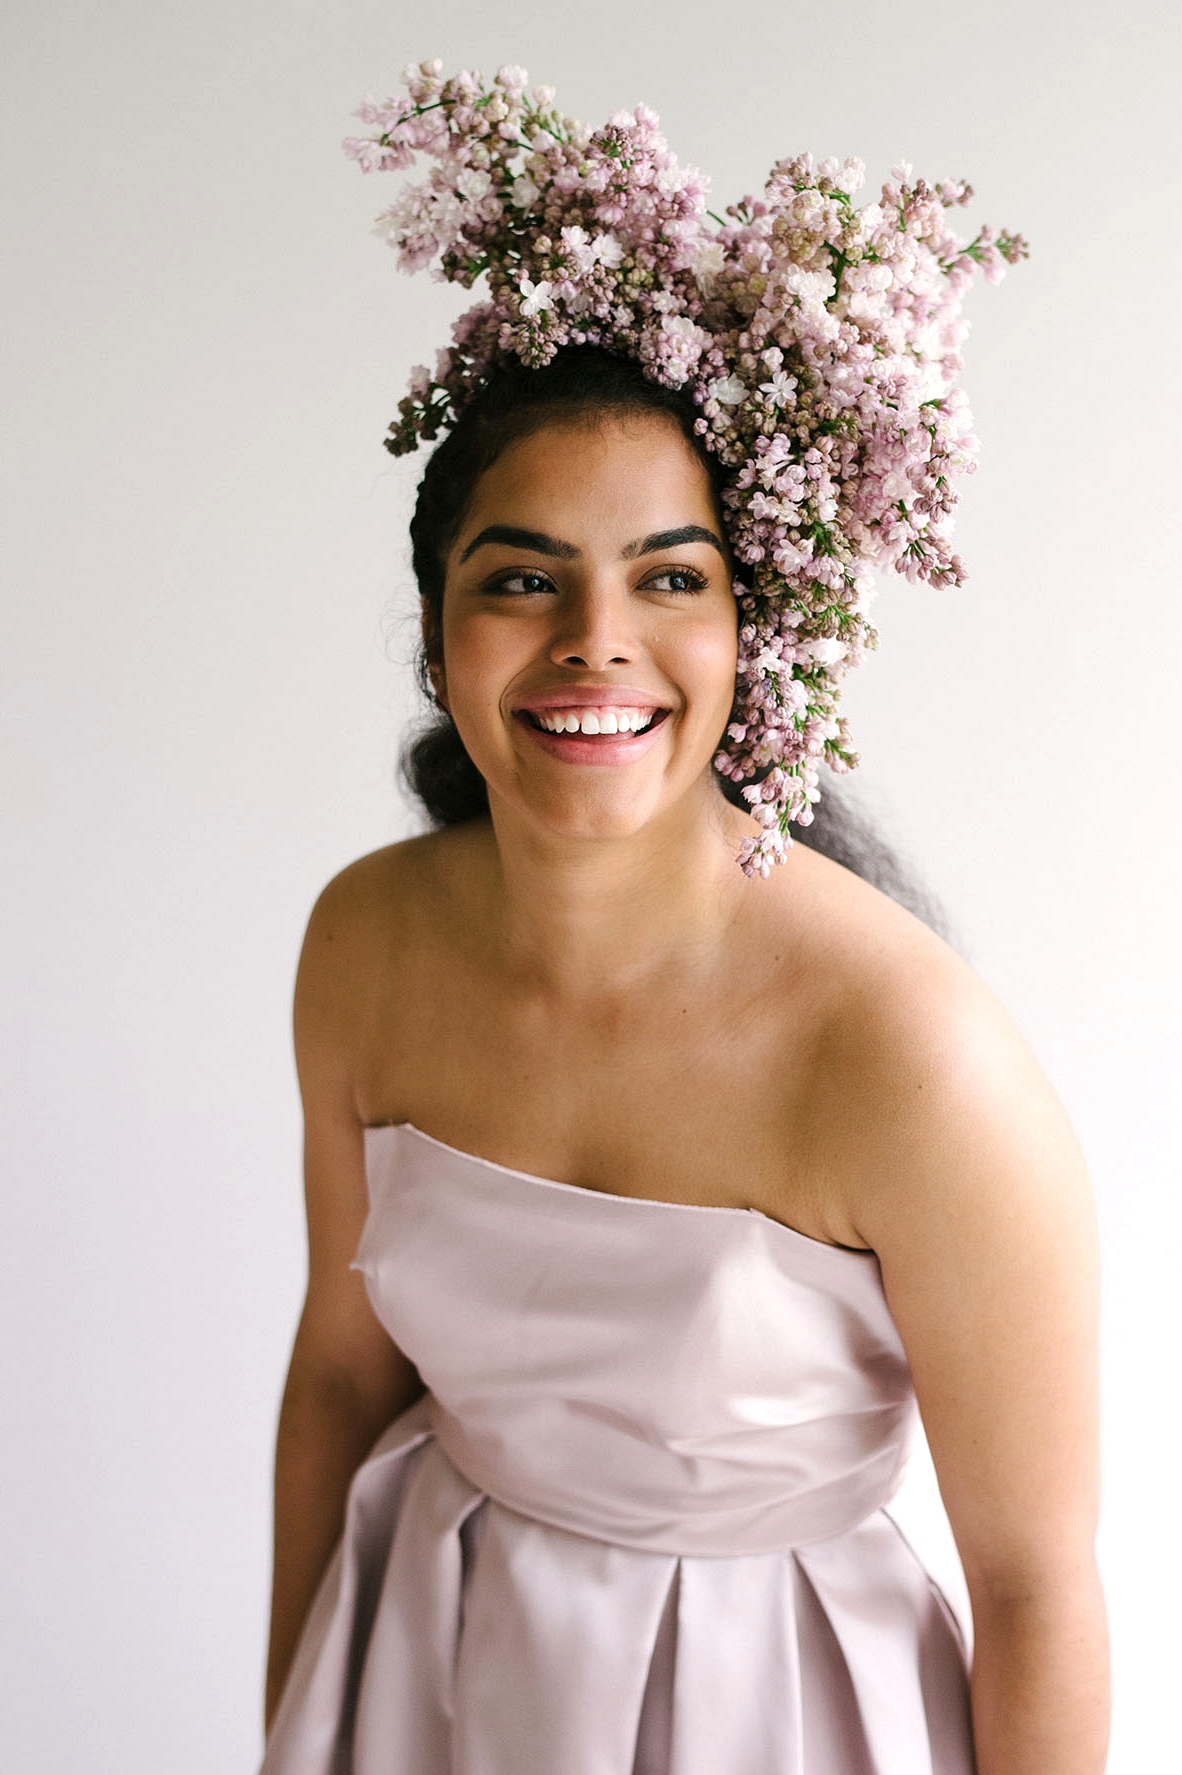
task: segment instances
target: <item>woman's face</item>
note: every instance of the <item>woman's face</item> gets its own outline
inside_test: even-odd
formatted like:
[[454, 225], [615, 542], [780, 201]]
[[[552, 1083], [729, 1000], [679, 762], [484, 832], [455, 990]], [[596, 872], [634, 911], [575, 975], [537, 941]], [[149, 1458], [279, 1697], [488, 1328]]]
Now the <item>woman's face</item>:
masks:
[[[492, 798], [567, 836], [622, 836], [638, 829], [689, 793], [719, 795], [709, 767], [729, 718], [735, 690], [738, 620], [730, 558], [704, 467], [671, 419], [647, 414], [553, 422], [507, 448], [481, 479], [446, 563], [442, 624], [442, 666], [435, 683]], [[603, 732], [631, 713], [643, 731]], [[578, 733], [542, 731], [541, 723], [575, 725]]]

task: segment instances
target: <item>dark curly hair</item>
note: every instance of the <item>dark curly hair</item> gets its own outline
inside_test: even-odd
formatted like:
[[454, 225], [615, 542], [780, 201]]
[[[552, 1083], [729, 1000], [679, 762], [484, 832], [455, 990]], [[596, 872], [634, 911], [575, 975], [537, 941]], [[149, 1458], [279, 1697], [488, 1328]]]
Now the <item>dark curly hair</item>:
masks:
[[[720, 527], [725, 535], [722, 501], [727, 472], [694, 431], [697, 410], [688, 394], [649, 380], [637, 362], [591, 346], [565, 347], [542, 369], [527, 368], [515, 357], [505, 358], [430, 456], [421, 480], [410, 528], [413, 566], [422, 600], [425, 633], [414, 660], [417, 683], [436, 712], [413, 731], [402, 751], [400, 766], [403, 783], [424, 808], [435, 830], [489, 815], [487, 785], [464, 746], [451, 715], [437, 703], [429, 670], [440, 658], [446, 558], [463, 523], [478, 480], [508, 446], [556, 419], [579, 419], [595, 415], [660, 414], [673, 420], [706, 469]], [[795, 828], [794, 838], [867, 879], [944, 935], [946, 920], [934, 899], [908, 872], [858, 809], [827, 785], [809, 826]], [[714, 772], [724, 798], [746, 811], [739, 784]]]

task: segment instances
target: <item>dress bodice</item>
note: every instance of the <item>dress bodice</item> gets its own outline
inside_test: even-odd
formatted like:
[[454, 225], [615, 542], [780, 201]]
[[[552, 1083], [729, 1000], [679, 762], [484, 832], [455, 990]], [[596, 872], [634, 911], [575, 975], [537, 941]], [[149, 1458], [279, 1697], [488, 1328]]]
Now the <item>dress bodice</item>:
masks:
[[873, 1254], [820, 1243], [753, 1209], [675, 1204], [593, 1191], [519, 1172], [449, 1146], [406, 1122], [366, 1129], [370, 1209], [356, 1258], [378, 1316], [427, 1384], [431, 1427], [441, 1448], [470, 1483], [525, 1516], [635, 1549], [718, 1556], [781, 1550], [823, 1540], [854, 1526], [891, 1498], [903, 1477], [916, 1415], [910, 1373]]

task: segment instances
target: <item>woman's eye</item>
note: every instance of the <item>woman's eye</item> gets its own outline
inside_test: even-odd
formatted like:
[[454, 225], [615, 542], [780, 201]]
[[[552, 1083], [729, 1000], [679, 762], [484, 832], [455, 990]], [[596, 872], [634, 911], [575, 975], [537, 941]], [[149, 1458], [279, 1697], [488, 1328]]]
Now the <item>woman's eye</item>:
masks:
[[494, 581], [486, 588], [492, 592], [510, 595], [531, 594], [549, 589], [552, 582], [543, 574], [525, 570], [519, 570], [505, 575]]
[[705, 576], [692, 569], [684, 567], [676, 567], [662, 570], [645, 582], [648, 587], [655, 589], [665, 589], [675, 592], [691, 592], [703, 589], [707, 583]]
[[[511, 596], [529, 596], [555, 590], [553, 583], [547, 575], [538, 571], [519, 569], [504, 574], [487, 583], [485, 589], [490, 593]], [[708, 582], [704, 575], [689, 567], [671, 567], [652, 574], [643, 583], [642, 589], [666, 590], [676, 593], [692, 593], [703, 589]]]

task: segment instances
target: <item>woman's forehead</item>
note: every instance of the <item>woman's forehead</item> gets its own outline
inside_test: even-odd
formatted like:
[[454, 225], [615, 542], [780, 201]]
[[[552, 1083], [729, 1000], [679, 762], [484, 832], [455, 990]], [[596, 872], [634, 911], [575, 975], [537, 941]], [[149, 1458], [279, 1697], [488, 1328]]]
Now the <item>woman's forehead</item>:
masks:
[[675, 422], [658, 414], [615, 414], [548, 422], [510, 444], [478, 480], [457, 542], [461, 546], [490, 522], [537, 530], [577, 543], [581, 532], [619, 531], [624, 542], [648, 533], [698, 523], [717, 532], [719, 527], [710, 480], [705, 467]]

